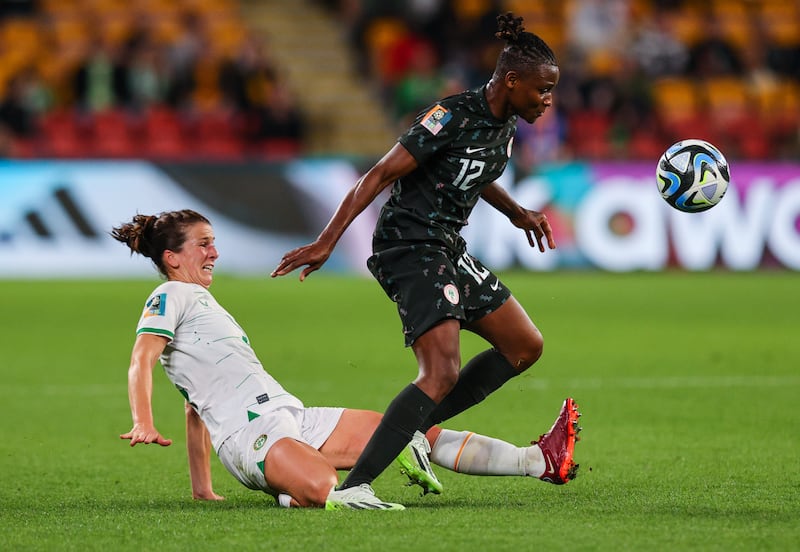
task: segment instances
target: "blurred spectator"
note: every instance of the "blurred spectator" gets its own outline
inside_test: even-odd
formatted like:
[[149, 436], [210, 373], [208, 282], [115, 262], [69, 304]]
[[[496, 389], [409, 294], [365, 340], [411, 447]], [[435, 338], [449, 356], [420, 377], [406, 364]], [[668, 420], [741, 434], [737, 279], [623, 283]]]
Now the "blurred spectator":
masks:
[[52, 105], [52, 98], [49, 92], [42, 82], [34, 68], [29, 67], [14, 75], [7, 84], [5, 95], [0, 103], [0, 124], [13, 136], [19, 138], [31, 138], [37, 130], [36, 123], [38, 117]]
[[690, 49], [687, 70], [689, 75], [701, 78], [730, 75], [743, 75], [743, 64], [738, 52], [732, 43], [725, 38], [720, 21], [710, 12], [706, 20], [705, 31], [702, 38]]
[[7, 17], [28, 16], [34, 14], [36, 9], [35, 0], [0, 0], [0, 20]]
[[127, 103], [130, 97], [130, 92], [127, 79], [127, 69], [119, 47], [110, 42], [98, 31], [92, 38], [89, 54], [78, 67], [75, 73], [73, 81], [73, 89], [75, 98], [80, 108], [87, 112], [103, 111], [118, 105]]
[[245, 112], [260, 108], [269, 100], [273, 88], [279, 80], [275, 62], [271, 57], [265, 43], [261, 37], [251, 34], [243, 42], [234, 57], [224, 61], [220, 70], [220, 85], [224, 99], [230, 105]]
[[148, 29], [139, 29], [126, 43], [125, 49], [126, 85], [128, 92], [128, 106], [136, 111], [141, 112], [151, 106], [163, 103], [167, 98], [172, 82], [172, 71], [167, 59], [165, 51], [153, 40]]
[[168, 45], [167, 58], [172, 74], [172, 78], [167, 100], [170, 105], [176, 108], [185, 107], [192, 102], [192, 94], [197, 84], [196, 79], [196, 68], [202, 57], [203, 52], [208, 50], [207, 44], [208, 40], [203, 20], [197, 13], [187, 10], [180, 15], [180, 30], [178, 36]]
[[651, 15], [647, 15], [637, 23], [634, 29], [628, 53], [636, 63], [639, 69], [652, 78], [682, 74], [687, 66], [689, 55], [688, 48], [676, 38], [671, 26], [672, 20], [669, 13], [663, 12], [655, 12]]
[[598, 50], [605, 51], [615, 50], [623, 46], [629, 25], [629, 0], [574, 0], [571, 15], [567, 22], [568, 37], [572, 46], [584, 53], [591, 53]]
[[286, 139], [296, 141], [299, 145], [304, 140], [306, 131], [304, 117], [294, 102], [293, 96], [287, 87], [282, 84], [276, 84], [271, 91], [269, 101], [263, 102], [260, 107], [255, 110], [255, 114], [258, 125], [252, 138], [258, 141], [272, 139]]
[[31, 111], [26, 103], [25, 92], [25, 83], [21, 75], [17, 75], [11, 79], [7, 86], [5, 97], [0, 105], [0, 123], [8, 133], [13, 136], [26, 138], [32, 136], [35, 130], [35, 115]]
[[403, 120], [412, 119], [420, 110], [439, 98], [446, 82], [444, 74], [440, 71], [437, 57], [432, 44], [425, 41], [419, 41], [412, 45], [407, 68], [395, 87], [393, 96], [396, 119]]
[[766, 64], [771, 70], [780, 75], [800, 81], [800, 40], [798, 43], [790, 44], [769, 43], [765, 54]]

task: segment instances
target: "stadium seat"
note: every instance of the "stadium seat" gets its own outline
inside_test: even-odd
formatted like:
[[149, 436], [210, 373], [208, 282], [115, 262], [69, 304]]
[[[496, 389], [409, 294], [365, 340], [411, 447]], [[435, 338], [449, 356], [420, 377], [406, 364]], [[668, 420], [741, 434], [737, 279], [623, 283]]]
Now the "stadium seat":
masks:
[[193, 148], [201, 157], [224, 160], [235, 160], [245, 157], [245, 147], [238, 131], [238, 122], [234, 114], [221, 110], [214, 110], [203, 113], [191, 123], [191, 132]]
[[749, 117], [750, 98], [744, 81], [736, 77], [714, 77], [707, 80], [699, 86], [708, 109], [708, 114], [714, 125], [724, 132], [729, 128], [738, 124], [745, 118]]
[[633, 159], [640, 159], [653, 160], [658, 159], [663, 152], [671, 143], [664, 139], [656, 128], [644, 128], [642, 129], [637, 129], [632, 133], [628, 142], [626, 156]]
[[759, 14], [761, 25], [766, 32], [768, 40], [772, 43], [779, 46], [796, 46], [800, 44], [800, 4], [787, 0], [761, 0]]
[[191, 157], [191, 148], [185, 136], [185, 131], [183, 123], [178, 113], [166, 106], [152, 106], [145, 113], [143, 117], [141, 150], [144, 157], [160, 160], [184, 160]]
[[130, 116], [120, 110], [112, 109], [93, 114], [90, 121], [91, 148], [95, 155], [100, 157], [133, 158], [141, 156], [139, 145], [133, 130]]
[[668, 139], [674, 141], [688, 136], [696, 135], [697, 125], [701, 123], [699, 116], [700, 96], [694, 81], [684, 77], [669, 77], [656, 80], [652, 86], [652, 92], [655, 114]]
[[275, 138], [270, 139], [260, 140], [248, 148], [248, 153], [253, 157], [266, 160], [291, 160], [302, 154], [302, 144], [298, 141], [293, 139]]
[[567, 142], [575, 156], [593, 159], [604, 159], [611, 156], [611, 145], [609, 139], [609, 133], [612, 121], [608, 114], [594, 110], [585, 110], [570, 114], [567, 121]]
[[62, 158], [75, 158], [89, 156], [91, 151], [87, 126], [79, 120], [77, 114], [67, 108], [53, 111], [43, 116], [39, 122], [39, 137], [40, 143], [38, 148], [42, 155], [49, 157]]

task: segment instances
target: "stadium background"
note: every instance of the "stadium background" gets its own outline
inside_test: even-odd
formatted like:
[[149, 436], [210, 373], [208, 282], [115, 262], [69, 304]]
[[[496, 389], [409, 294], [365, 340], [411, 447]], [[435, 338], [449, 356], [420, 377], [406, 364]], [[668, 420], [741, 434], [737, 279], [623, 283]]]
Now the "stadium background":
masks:
[[[0, 2], [0, 120], [4, 121], [0, 173], [0, 374], [0, 541], [4, 550], [261, 550], [401, 550], [421, 546], [438, 550], [796, 550], [800, 541], [800, 457], [798, 391], [800, 165], [798, 161], [798, 12], [795, 0], [749, 1], [410, 1], [317, 2], [312, 0], [6, 0]], [[545, 430], [563, 396], [574, 395], [582, 409], [581, 476], [567, 487], [438, 471], [447, 491], [441, 496], [420, 496], [392, 469], [375, 481], [378, 496], [409, 506], [400, 517], [285, 510], [242, 486], [213, 458], [215, 490], [228, 498], [220, 503], [192, 501], [188, 492], [182, 400], [162, 374], [154, 376], [153, 408], [160, 432], [176, 441], [170, 448], [130, 447], [117, 436], [130, 427], [125, 374], [138, 311], [157, 280], [154, 269], [106, 236], [109, 228], [135, 213], [194, 206], [211, 216], [222, 252], [213, 292], [244, 327], [268, 370], [308, 404], [338, 404], [380, 410], [414, 372], [411, 351], [403, 351], [395, 309], [372, 279], [340, 275], [363, 270], [375, 210], [357, 219], [324, 269], [305, 282], [265, 277], [283, 251], [314, 236], [346, 189], [393, 141], [415, 106], [448, 86], [481, 83], [490, 72], [494, 11], [512, 8], [557, 49], [564, 73], [553, 111], [533, 127], [521, 126], [505, 185], [530, 207], [544, 206], [555, 223], [559, 249], [539, 256], [503, 218], [482, 207], [473, 215], [469, 239], [482, 259], [501, 274], [546, 335], [546, 355], [528, 373], [452, 421], [452, 429], [468, 429], [523, 444]], [[670, 210], [657, 195], [652, 174], [660, 150], [689, 133], [714, 140], [728, 154], [735, 182], [722, 204], [706, 213], [689, 215]], [[685, 58], [715, 28], [739, 49], [740, 69], [720, 75], [705, 63], [692, 73]], [[104, 41], [117, 46], [118, 68], [93, 55]], [[485, 342], [464, 331], [464, 359], [484, 350]], [[711, 109], [716, 97], [730, 98], [727, 108]], [[131, 32], [152, 26], [149, 40]]]
[[[283, 249], [312, 240], [353, 181], [390, 146], [418, 109], [446, 93], [482, 84], [491, 73], [500, 42], [493, 37], [497, 12], [511, 9], [555, 49], [563, 71], [554, 106], [535, 126], [520, 121], [512, 161], [502, 183], [530, 207], [546, 210], [555, 224], [559, 251], [545, 256], [528, 256], [524, 238], [509, 230], [491, 209], [479, 208], [466, 231], [476, 253], [498, 270], [518, 266], [535, 270], [593, 267], [611, 271], [730, 268], [800, 268], [800, 3], [795, 0], [581, 0], [528, 2], [523, 0], [381, 1], [335, 0], [21, 0], [3, 2], [0, 36], [0, 150], [7, 159], [0, 166], [0, 275], [12, 277], [140, 274], [149, 269], [131, 259], [107, 237], [107, 229], [134, 214], [190, 206], [212, 215], [225, 252], [219, 268], [229, 272], [262, 273], [274, 265]], [[656, 158], [672, 142], [689, 137], [705, 138], [722, 148], [732, 166], [733, 186], [720, 206], [699, 217], [672, 212], [657, 197], [653, 175]], [[368, 212], [352, 227], [328, 267], [362, 273], [375, 212]]]

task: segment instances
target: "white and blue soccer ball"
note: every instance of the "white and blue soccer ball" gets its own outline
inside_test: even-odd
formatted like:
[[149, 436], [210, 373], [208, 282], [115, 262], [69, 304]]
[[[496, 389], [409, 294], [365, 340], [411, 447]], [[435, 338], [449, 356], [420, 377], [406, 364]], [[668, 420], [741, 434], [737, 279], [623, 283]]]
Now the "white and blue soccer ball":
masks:
[[681, 211], [692, 213], [705, 211], [718, 204], [725, 194], [730, 182], [729, 166], [723, 154], [714, 146], [706, 141], [698, 139], [688, 139], [677, 142], [667, 149], [659, 160], [656, 173], [658, 189], [665, 201], [672, 207]]

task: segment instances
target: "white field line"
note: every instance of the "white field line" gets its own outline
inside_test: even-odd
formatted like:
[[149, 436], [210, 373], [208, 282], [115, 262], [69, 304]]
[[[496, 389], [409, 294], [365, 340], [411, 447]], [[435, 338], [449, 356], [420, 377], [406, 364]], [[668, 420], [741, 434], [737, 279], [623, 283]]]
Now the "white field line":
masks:
[[685, 376], [663, 377], [609, 377], [575, 378], [567, 379], [541, 378], [534, 376], [523, 376], [516, 381], [512, 380], [509, 384], [519, 388], [547, 389], [553, 387], [566, 387], [570, 389], [633, 389], [637, 390], [648, 389], [656, 390], [661, 389], [711, 389], [734, 388], [762, 388], [795, 387], [800, 386], [800, 375], [796, 376]]

